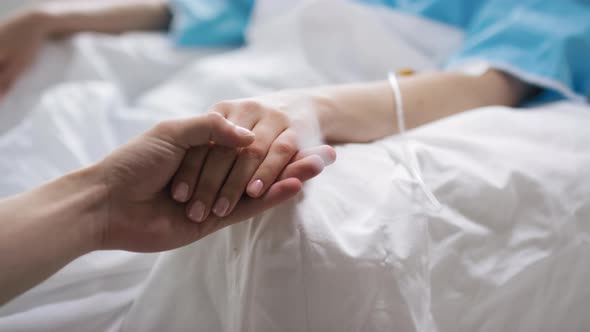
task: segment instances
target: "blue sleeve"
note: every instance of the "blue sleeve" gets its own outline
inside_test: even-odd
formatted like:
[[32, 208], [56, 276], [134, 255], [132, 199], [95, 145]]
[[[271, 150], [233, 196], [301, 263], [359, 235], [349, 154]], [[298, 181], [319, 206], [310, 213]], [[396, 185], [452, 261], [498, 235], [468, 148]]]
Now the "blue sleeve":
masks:
[[177, 45], [182, 47], [201, 46], [237, 46], [244, 43], [244, 33], [249, 22], [251, 12], [254, 5], [254, 0], [171, 0], [170, 4], [173, 17], [171, 27], [171, 34], [174, 41]]
[[502, 70], [543, 89], [539, 99], [545, 101], [567, 98], [584, 102], [590, 95], [590, 11], [590, 2], [586, 0], [563, 0], [557, 1], [535, 0], [490, 0], [480, 11], [467, 28], [465, 42], [462, 50], [451, 59], [449, 65], [451, 67], [480, 62], [486, 63], [490, 67]]

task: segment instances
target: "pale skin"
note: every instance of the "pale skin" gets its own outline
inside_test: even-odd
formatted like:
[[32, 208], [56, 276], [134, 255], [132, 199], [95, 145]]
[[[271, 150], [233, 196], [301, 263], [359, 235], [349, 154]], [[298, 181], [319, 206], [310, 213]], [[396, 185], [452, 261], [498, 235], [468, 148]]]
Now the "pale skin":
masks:
[[277, 180], [263, 196], [257, 199], [243, 197], [230, 215], [220, 218], [212, 215], [202, 223], [196, 223], [187, 217], [185, 204], [175, 201], [169, 194], [169, 184], [189, 150], [209, 145], [212, 141], [226, 149], [239, 149], [255, 142], [254, 133], [231, 123], [219, 115], [213, 113], [188, 119], [163, 122], [115, 151], [97, 164], [65, 176], [31, 191], [0, 201], [0, 305], [42, 281], [76, 258], [93, 251], [115, 249], [139, 252], [155, 252], [173, 249], [192, 243], [224, 227], [249, 218], [294, 196], [302, 189], [302, 183], [319, 174], [326, 164], [335, 161], [335, 152], [330, 146], [321, 146], [297, 153], [289, 164], [280, 171]]
[[[397, 122], [394, 98], [387, 81], [382, 81], [281, 91], [271, 95], [221, 102], [211, 107], [208, 112], [218, 114], [253, 132], [256, 138], [252, 144], [239, 150], [202, 145], [190, 149], [172, 177], [169, 193], [173, 200], [182, 204], [184, 216], [194, 222], [206, 224], [210, 218], [236, 215], [240, 210], [244, 193], [253, 198], [268, 197], [276, 185], [299, 152], [298, 135], [288, 115], [295, 106], [304, 102], [311, 106], [324, 140], [330, 142], [350, 142], [365, 143], [397, 133]], [[90, 8], [58, 8], [33, 8], [0, 25], [0, 89], [7, 90], [33, 60], [44, 41], [67, 37], [77, 32], [90, 31], [109, 33], [119, 33], [135, 30], [164, 30], [169, 26], [171, 16], [167, 2], [157, 1], [120, 4], [99, 2], [101, 6]], [[500, 71], [491, 70], [480, 76], [470, 76], [453, 72], [432, 72], [401, 78], [399, 82], [405, 105], [407, 128], [412, 128], [473, 108], [491, 105], [516, 105], [534, 92], [533, 88]]]

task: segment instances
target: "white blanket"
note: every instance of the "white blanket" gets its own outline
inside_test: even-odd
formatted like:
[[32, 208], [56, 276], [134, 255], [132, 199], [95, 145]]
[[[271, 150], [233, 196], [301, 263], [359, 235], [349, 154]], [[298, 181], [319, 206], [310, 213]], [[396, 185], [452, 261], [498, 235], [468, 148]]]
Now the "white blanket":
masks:
[[[441, 210], [433, 210], [406, 170], [399, 138], [391, 137], [371, 144], [338, 146], [338, 162], [308, 184], [300, 197], [255, 219], [227, 228], [193, 245], [158, 256], [113, 252], [94, 253], [78, 260], [45, 283], [0, 309], [0, 331], [116, 331], [122, 326], [123, 331], [578, 331], [590, 325], [586, 309], [590, 303], [588, 225], [590, 214], [590, 186], [583, 179], [590, 177], [589, 106], [560, 103], [522, 111], [497, 107], [475, 110], [409, 132], [409, 140], [427, 184], [442, 204]], [[160, 119], [203, 113], [212, 102], [292, 87], [383, 78], [387, 70], [404, 67], [433, 68], [461, 39], [460, 33], [446, 27], [429, 24], [394, 13], [387, 14], [338, 1], [310, 1], [270, 21], [261, 10], [249, 36], [252, 45], [241, 51], [179, 54], [155, 36], [132, 35], [120, 39], [83, 36], [66, 45], [53, 46], [0, 109], [3, 127], [14, 127], [0, 138], [0, 196], [18, 192], [94, 161]], [[440, 34], [450, 38], [441, 44]]]

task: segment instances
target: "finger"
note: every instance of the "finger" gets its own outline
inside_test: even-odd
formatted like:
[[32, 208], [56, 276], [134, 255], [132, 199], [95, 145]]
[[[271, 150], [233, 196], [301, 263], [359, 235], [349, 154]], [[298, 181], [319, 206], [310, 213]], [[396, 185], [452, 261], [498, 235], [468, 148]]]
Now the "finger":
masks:
[[287, 166], [280, 175], [277, 181], [282, 181], [286, 179], [295, 178], [302, 182], [308, 181], [310, 179], [315, 177], [321, 173], [325, 169], [325, 164], [319, 156], [315, 155], [312, 155], [299, 160], [292, 163]]
[[[205, 227], [215, 225], [215, 230], [251, 217], [279, 203], [292, 197], [301, 190], [302, 183], [320, 174], [324, 168], [324, 162], [316, 153], [295, 161], [287, 166], [275, 184], [273, 184], [262, 198], [254, 199], [245, 196], [236, 206], [232, 213], [225, 218], [221, 218], [211, 214], [205, 223], [198, 225]], [[219, 220], [224, 220], [223, 223], [215, 223]], [[208, 234], [214, 230], [206, 232]]]
[[337, 157], [336, 152], [334, 148], [328, 145], [323, 145], [301, 150], [294, 156], [292, 161], [296, 161], [305, 158], [309, 156], [316, 155], [320, 157], [323, 161], [326, 167], [332, 164], [336, 161]]
[[302, 190], [302, 184], [298, 179], [291, 178], [273, 184], [266, 193], [259, 199], [245, 198], [240, 201], [232, 213], [226, 217], [222, 218], [212, 215], [211, 220], [209, 221], [219, 224], [221, 228], [239, 222], [257, 215], [287, 200], [292, 198]]
[[[199, 222], [206, 219], [212, 208], [217, 207], [213, 210], [227, 209], [228, 203], [227, 199], [220, 200], [216, 203], [215, 198], [223, 185], [234, 164], [236, 157], [235, 151], [219, 149], [215, 149], [213, 153], [209, 155], [202, 170], [200, 179], [197, 183], [193, 199], [188, 210], [189, 214], [194, 221]], [[231, 123], [239, 123], [241, 127], [248, 129], [254, 128], [259, 118], [257, 110], [252, 110], [249, 112], [233, 112], [232, 109], [240, 106], [230, 102], [222, 102], [213, 106], [211, 110], [227, 118]], [[262, 137], [257, 137], [258, 141]]]
[[218, 113], [232, 122], [237, 124], [247, 129], [252, 129], [260, 119], [261, 113], [263, 106], [256, 102], [251, 100], [245, 101], [235, 100], [237, 101], [226, 101], [214, 104], [209, 111]]
[[[228, 174], [232, 174], [232, 167], [236, 159], [236, 153], [223, 152], [217, 149], [215, 153], [208, 157], [202, 171], [203, 181], [199, 181], [193, 197], [195, 197], [194, 202], [191, 202], [191, 207], [189, 210], [195, 221], [199, 222], [203, 220], [207, 217], [211, 210], [219, 216], [223, 216], [230, 206], [235, 205], [225, 197], [221, 199], [215, 199], [228, 178]], [[216, 105], [214, 111], [222, 112], [220, 114], [230, 117], [227, 119], [233, 123], [238, 123], [243, 127], [249, 129], [255, 127], [257, 122], [258, 118], [253, 116], [244, 116], [244, 112], [232, 112], [226, 107], [227, 101]], [[237, 201], [243, 192], [246, 184], [243, 184], [235, 202]], [[264, 140], [264, 136], [258, 135], [256, 141]], [[251, 111], [249, 115], [254, 114]]]
[[302, 190], [302, 182], [306, 181], [320, 174], [324, 168], [324, 161], [317, 155], [311, 155], [294, 162], [285, 168], [278, 181], [272, 185], [266, 193], [260, 198], [255, 199], [247, 197], [243, 198], [236, 206], [232, 213], [223, 219], [212, 215], [213, 220], [222, 220], [222, 227], [224, 227], [259, 214], [270, 208], [275, 206], [293, 197]]
[[172, 197], [177, 201], [182, 203], [186, 202], [191, 198], [196, 186], [198, 178], [206, 158], [209, 147], [205, 145], [189, 149], [187, 152], [173, 179], [171, 188], [172, 192]]
[[209, 152], [198, 179], [196, 187], [190, 202], [187, 206], [187, 216], [192, 220], [196, 222], [202, 222], [208, 217], [216, 196], [223, 184], [234, 163], [237, 153], [237, 149], [218, 146], [214, 146]]
[[272, 143], [283, 129], [283, 127], [274, 128], [274, 124], [266, 124], [257, 123], [253, 130], [256, 135], [256, 141], [251, 145], [241, 150], [236, 161], [220, 191], [212, 211], [218, 216], [224, 216], [228, 214], [238, 201], [244, 192], [251, 178], [266, 157]]
[[247, 146], [254, 141], [255, 135], [247, 129], [237, 126], [217, 113], [213, 112], [208, 114], [180, 120], [170, 120], [162, 122], [153, 129], [148, 134], [167, 141], [171, 144], [187, 150], [192, 147], [208, 144], [214, 142], [219, 145], [231, 147]]
[[261, 196], [270, 186], [277, 178], [298, 150], [296, 133], [292, 130], [288, 129], [277, 137], [270, 147], [269, 152], [264, 160], [257, 169], [252, 178], [247, 188], [247, 192], [250, 197], [256, 198]]
[[[331, 146], [325, 145], [315, 147], [300, 151], [291, 159], [291, 163], [285, 169], [285, 165], [276, 167], [281, 175], [279, 180], [284, 180], [291, 177], [298, 178], [301, 182], [306, 181], [316, 176], [327, 166], [335, 162], [336, 156], [335, 150]], [[213, 208], [214, 213], [218, 216], [226, 215], [231, 212], [237, 203], [242, 198], [243, 188], [232, 193], [227, 188], [242, 188], [246, 186], [248, 179], [242, 174], [234, 170], [238, 168], [234, 164], [234, 169], [226, 181], [218, 196], [219, 197]], [[228, 211], [224, 211], [224, 206], [217, 203], [226, 196], [229, 202], [229, 207]], [[277, 176], [271, 176], [274, 178], [265, 182], [273, 184]]]

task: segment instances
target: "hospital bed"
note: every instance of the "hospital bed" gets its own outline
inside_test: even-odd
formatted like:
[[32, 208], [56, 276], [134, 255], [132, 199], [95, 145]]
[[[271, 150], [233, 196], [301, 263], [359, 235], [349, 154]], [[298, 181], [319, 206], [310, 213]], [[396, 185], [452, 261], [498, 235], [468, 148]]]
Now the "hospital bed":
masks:
[[[587, 280], [590, 275], [590, 183], [590, 106], [563, 101], [524, 109], [493, 107], [474, 110], [409, 131], [406, 145], [396, 135], [370, 144], [350, 144], [337, 147], [339, 161], [310, 183], [297, 199], [241, 224], [230, 227], [188, 247], [162, 254], [138, 254], [114, 251], [92, 253], [73, 262], [62, 271], [0, 309], [0, 331], [544, 331], [584, 331], [590, 326], [590, 287]], [[329, 19], [321, 22], [325, 35], [306, 40], [304, 31], [319, 23], [311, 13], [273, 27], [291, 35], [292, 44], [281, 44], [267, 26], [254, 29], [257, 45], [241, 50], [220, 49], [180, 50], [171, 47], [165, 35], [132, 33], [118, 38], [88, 34], [45, 47], [41, 58], [0, 104], [0, 193], [2, 197], [24, 191], [63, 174], [98, 161], [111, 150], [162, 119], [203, 113], [215, 101], [264, 93], [284, 88], [384, 78], [394, 53], [398, 59], [392, 66], [412, 64], [416, 68], [435, 66], [438, 59], [429, 58], [418, 48], [404, 44], [403, 28], [395, 35], [384, 33], [377, 23], [363, 26], [375, 38], [367, 40], [348, 33], [345, 40], [330, 39], [330, 29], [343, 29]], [[423, 180], [442, 206], [434, 208], [411, 174], [404, 151], [405, 146], [415, 155]], [[369, 22], [371, 15], [362, 11], [349, 14]], [[327, 54], [318, 42], [329, 43], [334, 54]], [[357, 53], [350, 58], [336, 56], [345, 51]], [[372, 63], [351, 60], [371, 57]]]

